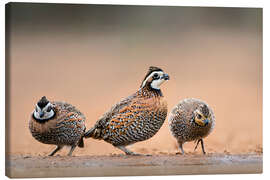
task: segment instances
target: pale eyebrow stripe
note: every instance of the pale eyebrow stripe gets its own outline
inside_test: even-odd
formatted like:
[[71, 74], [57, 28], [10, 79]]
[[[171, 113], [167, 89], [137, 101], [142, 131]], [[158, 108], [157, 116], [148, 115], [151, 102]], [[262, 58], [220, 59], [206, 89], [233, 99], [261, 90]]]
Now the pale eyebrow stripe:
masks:
[[151, 76], [155, 73], [164, 73], [161, 71], [155, 71], [153, 72], [146, 78], [141, 87], [144, 87], [147, 81], [150, 77], [153, 77]]

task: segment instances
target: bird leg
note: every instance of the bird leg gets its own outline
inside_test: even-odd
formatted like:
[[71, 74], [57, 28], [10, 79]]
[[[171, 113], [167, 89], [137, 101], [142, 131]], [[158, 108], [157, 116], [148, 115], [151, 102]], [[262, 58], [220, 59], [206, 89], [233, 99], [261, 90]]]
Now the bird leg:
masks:
[[196, 145], [194, 149], [194, 152], [196, 150], [200, 140], [195, 140]]
[[[201, 146], [203, 154], [206, 154], [204, 147], [203, 139], [199, 139], [198, 141], [197, 139], [197, 143], [195, 147], [194, 152], [197, 148], [199, 143], [201, 142]], [[195, 142], [196, 144], [196, 141]]]
[[[184, 156], [183, 143], [179, 143], [179, 148], [181, 151], [182, 156], [183, 154]], [[176, 154], [180, 154], [180, 153], [176, 153]]]
[[71, 156], [73, 152], [76, 147], [76, 145], [72, 145], [70, 150], [68, 154], [68, 156]]
[[63, 146], [59, 146], [59, 145], [47, 156], [52, 156], [57, 152], [63, 148]]
[[114, 146], [117, 148], [125, 152], [126, 155], [132, 155], [137, 156], [142, 154], [138, 154], [133, 152], [129, 150], [124, 146]]

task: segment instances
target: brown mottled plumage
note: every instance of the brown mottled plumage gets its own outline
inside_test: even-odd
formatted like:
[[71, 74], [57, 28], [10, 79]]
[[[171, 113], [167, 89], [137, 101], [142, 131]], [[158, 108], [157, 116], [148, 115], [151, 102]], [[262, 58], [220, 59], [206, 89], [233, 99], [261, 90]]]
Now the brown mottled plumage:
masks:
[[41, 100], [37, 103], [36, 108], [32, 114], [29, 123], [29, 128], [32, 135], [35, 139], [42, 143], [47, 144], [52, 144], [57, 145], [57, 148], [48, 155], [52, 156], [64, 146], [71, 146], [70, 152], [68, 154], [70, 157], [78, 144], [79, 148], [84, 146], [83, 140], [83, 136], [85, 131], [85, 116], [78, 110], [70, 104], [63, 102], [49, 102], [44, 95]]
[[173, 135], [177, 140], [182, 154], [184, 154], [183, 145], [185, 142], [192, 141], [197, 141], [195, 150], [200, 142], [201, 144], [203, 153], [205, 154], [203, 139], [213, 130], [215, 123], [215, 117], [213, 112], [211, 108], [204, 102], [200, 100], [192, 98], [182, 100], [179, 104], [174, 107], [169, 116], [169, 126], [171, 131]]
[[141, 141], [147, 140], [156, 134], [163, 124], [165, 120], [167, 115], [167, 104], [163, 96], [159, 87], [163, 82], [169, 79], [169, 76], [163, 72], [160, 68], [154, 67], [150, 67], [148, 72], [141, 85], [141, 88], [135, 93], [116, 104], [97, 121], [93, 128], [85, 133], [85, 137], [91, 137], [97, 139], [101, 139], [124, 151], [128, 155], [134, 155], [136, 154], [128, 150], [125, 146]]

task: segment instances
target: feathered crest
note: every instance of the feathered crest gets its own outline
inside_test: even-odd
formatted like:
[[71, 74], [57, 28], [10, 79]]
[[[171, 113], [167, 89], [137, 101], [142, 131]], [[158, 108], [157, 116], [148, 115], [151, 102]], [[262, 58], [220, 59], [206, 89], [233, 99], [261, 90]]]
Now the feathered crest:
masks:
[[49, 102], [46, 97], [47, 96], [43, 96], [38, 102], [37, 104], [41, 109], [45, 107]]

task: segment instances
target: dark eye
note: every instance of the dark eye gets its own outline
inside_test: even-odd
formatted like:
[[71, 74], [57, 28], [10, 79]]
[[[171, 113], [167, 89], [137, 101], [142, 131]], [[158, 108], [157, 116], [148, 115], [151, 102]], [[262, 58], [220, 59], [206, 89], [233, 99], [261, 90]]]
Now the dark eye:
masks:
[[47, 112], [50, 112], [52, 108], [51, 107], [50, 105], [47, 109]]
[[199, 113], [197, 116], [198, 119], [201, 119], [202, 117]]
[[35, 106], [35, 111], [38, 112], [37, 106], [36, 108]]
[[158, 73], [156, 73], [153, 75], [154, 79], [160, 78], [159, 77]]

